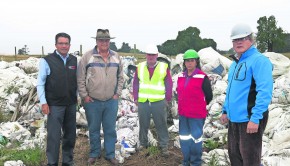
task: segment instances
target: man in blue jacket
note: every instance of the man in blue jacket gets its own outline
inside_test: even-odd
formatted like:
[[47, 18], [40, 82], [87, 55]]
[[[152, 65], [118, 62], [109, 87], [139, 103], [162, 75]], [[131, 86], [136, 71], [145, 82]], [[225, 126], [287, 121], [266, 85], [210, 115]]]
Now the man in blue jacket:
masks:
[[232, 28], [231, 38], [233, 44], [233, 48], [236, 54], [232, 56], [234, 60], [229, 70], [228, 77], [228, 84], [225, 101], [223, 106], [223, 110], [220, 122], [225, 123], [229, 122], [228, 127], [228, 150], [231, 163], [232, 166], [260, 166], [261, 161], [262, 139], [263, 133], [267, 123], [268, 117], [268, 107], [272, 98], [273, 83], [272, 72], [272, 65], [269, 59], [260, 53], [254, 45], [253, 33], [250, 27], [245, 24], [238, 24]]

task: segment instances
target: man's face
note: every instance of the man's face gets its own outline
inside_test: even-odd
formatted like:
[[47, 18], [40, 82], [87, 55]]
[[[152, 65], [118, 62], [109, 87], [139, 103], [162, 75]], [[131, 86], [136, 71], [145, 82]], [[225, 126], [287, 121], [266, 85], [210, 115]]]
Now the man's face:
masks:
[[97, 43], [98, 49], [102, 52], [110, 50], [109, 49], [110, 43], [110, 39], [97, 39]]
[[61, 55], [66, 56], [68, 54], [70, 47], [70, 43], [68, 38], [63, 37], [59, 37], [57, 40], [57, 41], [56, 45], [55, 43], [56, 49]]
[[155, 65], [157, 61], [158, 54], [146, 54], [146, 59], [148, 64], [151, 65]]
[[233, 45], [233, 48], [238, 55], [240, 55], [250, 48], [251, 47], [253, 43], [250, 38], [251, 37], [246, 36], [248, 37], [238, 38], [240, 39], [235, 39], [232, 41]]

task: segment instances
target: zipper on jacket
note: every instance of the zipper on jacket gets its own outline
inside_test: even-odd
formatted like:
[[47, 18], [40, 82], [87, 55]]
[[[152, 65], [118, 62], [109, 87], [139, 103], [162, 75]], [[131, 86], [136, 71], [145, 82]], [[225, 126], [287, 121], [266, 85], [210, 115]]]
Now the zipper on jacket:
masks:
[[236, 74], [236, 79], [238, 79], [239, 73], [242, 67], [242, 65], [240, 65]]

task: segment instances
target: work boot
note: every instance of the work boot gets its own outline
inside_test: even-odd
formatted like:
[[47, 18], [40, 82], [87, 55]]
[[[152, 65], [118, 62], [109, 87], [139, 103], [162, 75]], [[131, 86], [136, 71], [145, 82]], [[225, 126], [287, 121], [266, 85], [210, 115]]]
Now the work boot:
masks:
[[161, 156], [166, 158], [169, 157], [169, 152], [167, 148], [162, 148], [161, 151]]
[[96, 160], [96, 157], [90, 157], [87, 162], [88, 162], [88, 165], [92, 165], [95, 164]]
[[87, 162], [89, 164], [87, 165], [91, 165], [95, 164], [96, 160], [101, 158], [100, 154], [99, 156], [95, 157], [90, 157]]
[[105, 159], [110, 162], [110, 164], [114, 166], [118, 166], [119, 165], [119, 161], [115, 158], [110, 158], [112, 159]]
[[135, 150], [140, 151], [141, 151], [147, 148], [147, 147], [141, 145]]

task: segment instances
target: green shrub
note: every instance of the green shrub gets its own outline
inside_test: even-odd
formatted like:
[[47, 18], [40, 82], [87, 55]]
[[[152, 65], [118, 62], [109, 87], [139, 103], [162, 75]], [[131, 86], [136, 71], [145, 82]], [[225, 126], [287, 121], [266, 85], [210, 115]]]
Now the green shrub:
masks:
[[203, 146], [208, 149], [210, 150], [208, 151], [218, 148], [220, 146], [219, 142], [212, 139], [209, 139], [205, 141], [204, 142]]
[[149, 146], [148, 149], [147, 148], [149, 154], [153, 156], [155, 156], [159, 154], [160, 152], [159, 148], [156, 146]]
[[41, 165], [45, 160], [45, 150], [42, 149], [38, 147], [33, 149], [20, 150], [3, 148], [4, 149], [0, 149], [0, 165], [4, 165], [5, 161], [6, 161], [15, 160], [13, 161], [21, 160], [27, 166], [32, 166]]

